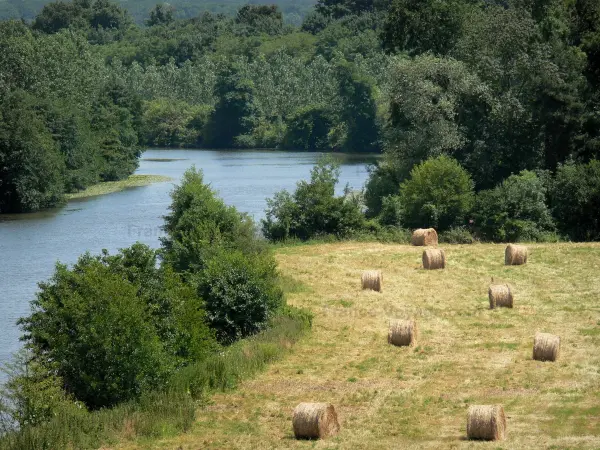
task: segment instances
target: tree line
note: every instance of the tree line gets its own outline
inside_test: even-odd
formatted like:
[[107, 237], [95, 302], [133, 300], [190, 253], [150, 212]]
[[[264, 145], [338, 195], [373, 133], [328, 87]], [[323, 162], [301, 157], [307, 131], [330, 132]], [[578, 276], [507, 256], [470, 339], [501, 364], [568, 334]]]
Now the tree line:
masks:
[[[134, 169], [140, 146], [236, 148], [255, 147], [359, 152], [384, 151], [383, 161], [373, 169], [362, 200], [365, 217], [382, 225], [464, 227], [486, 239], [525, 239], [557, 232], [579, 239], [595, 239], [592, 230], [573, 232], [574, 225], [565, 225], [575, 208], [582, 214], [597, 205], [595, 161], [599, 152], [598, 138], [600, 5], [592, 0], [454, 0], [447, 2], [404, 0], [320, 0], [299, 26], [288, 25], [275, 5], [244, 5], [231, 17], [208, 13], [189, 19], [178, 19], [170, 5], [159, 4], [149, 13], [144, 28], [134, 24], [125, 10], [104, 0], [77, 0], [72, 3], [49, 3], [31, 23], [3, 22], [1, 38], [0, 99], [2, 107], [0, 211], [28, 211], [57, 204], [63, 192], [80, 189], [91, 183], [125, 176]], [[435, 192], [446, 192], [445, 187], [431, 188], [418, 212], [403, 187], [410, 181], [417, 166], [431, 159], [447, 165], [446, 157], [468, 173], [474, 197], [500, 202], [500, 191], [537, 186], [553, 221], [534, 217], [514, 206], [498, 205], [498, 219], [475, 217], [482, 202], [466, 202], [473, 206], [450, 221]], [[516, 219], [526, 231], [483, 231], [491, 222], [499, 224]], [[514, 183], [521, 176], [536, 183]], [[571, 186], [569, 193], [558, 192], [565, 185]]]

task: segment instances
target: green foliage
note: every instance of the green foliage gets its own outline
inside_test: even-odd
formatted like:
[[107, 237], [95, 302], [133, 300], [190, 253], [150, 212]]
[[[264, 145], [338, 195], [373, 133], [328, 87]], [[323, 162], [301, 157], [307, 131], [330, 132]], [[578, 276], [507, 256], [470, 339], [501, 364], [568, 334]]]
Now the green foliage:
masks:
[[439, 55], [445, 55], [454, 45], [461, 32], [465, 14], [465, 10], [468, 0], [393, 0], [389, 9], [382, 34], [383, 45], [389, 52], [402, 51], [412, 55], [416, 55], [428, 52]]
[[167, 25], [173, 22], [174, 18], [173, 15], [174, 11], [173, 7], [166, 3], [159, 3], [150, 11], [150, 15], [148, 20], [146, 21], [146, 25], [150, 26], [161, 25]]
[[170, 212], [165, 218], [165, 230], [168, 236], [161, 238], [164, 251], [163, 257], [179, 272], [197, 272], [203, 270], [210, 259], [224, 250], [240, 251], [248, 255], [264, 253], [264, 245], [257, 237], [256, 229], [251, 219], [231, 206], [227, 206], [203, 180], [202, 172], [193, 167], [184, 173], [182, 183], [173, 190]]
[[410, 228], [424, 228], [431, 227], [444, 231], [454, 226], [459, 226], [464, 224], [468, 214], [473, 206], [474, 198], [474, 185], [468, 173], [460, 165], [457, 161], [443, 155], [436, 158], [430, 159], [412, 169], [410, 178], [400, 185], [399, 201], [403, 209], [403, 224]]
[[176, 101], [164, 99], [156, 99], [145, 104], [144, 108], [142, 129], [144, 142], [152, 146], [169, 147], [199, 147], [202, 142], [202, 132], [208, 120], [210, 112], [207, 106], [194, 106], [182, 101]]
[[206, 263], [206, 268], [198, 275], [198, 293], [205, 301], [209, 323], [216, 332], [220, 342], [227, 344], [256, 333], [266, 327], [270, 319], [283, 306], [283, 295], [277, 283], [276, 264], [270, 256], [260, 257], [249, 257], [240, 252], [224, 252], [216, 255]]
[[533, 172], [524, 171], [517, 175], [512, 175], [494, 189], [482, 191], [478, 193], [473, 215], [475, 226], [482, 239], [500, 242], [533, 241], [543, 239], [544, 233], [554, 231], [554, 223], [546, 202], [547, 189], [542, 179]]
[[35, 105], [35, 98], [18, 89], [0, 100], [0, 212], [26, 212], [54, 206], [62, 201], [64, 190], [63, 178], [65, 169], [64, 162], [52, 137]]
[[296, 112], [288, 121], [287, 126], [287, 130], [282, 143], [283, 148], [309, 150], [322, 150], [330, 148], [329, 139], [329, 134], [335, 119], [331, 111], [327, 106], [313, 105], [302, 108]]
[[339, 80], [340, 94], [342, 101], [342, 111], [341, 118], [345, 124], [346, 134], [342, 149], [349, 152], [374, 152], [379, 150], [379, 129], [377, 125], [377, 107], [374, 96], [376, 88], [374, 80], [359, 73], [356, 68], [347, 64], [338, 66], [337, 75]]
[[155, 252], [139, 243], [115, 256], [106, 253], [98, 257], [83, 255], [71, 270], [59, 263], [50, 282], [40, 284], [40, 292], [32, 303], [32, 314], [20, 321], [25, 333], [24, 337], [36, 363], [50, 375], [54, 372], [62, 379], [67, 392], [93, 409], [110, 406], [139, 397], [145, 392], [161, 387], [177, 367], [204, 356], [214, 348], [214, 341], [205, 323], [202, 304], [191, 288], [182, 284], [177, 275], [167, 268], [157, 269]]
[[439, 239], [441, 243], [456, 244], [472, 244], [476, 242], [476, 240], [472, 233], [465, 227], [461, 226], [462, 227], [453, 227], [448, 230], [443, 232], [439, 234]]
[[395, 170], [386, 164], [378, 164], [369, 167], [369, 171], [370, 175], [365, 186], [364, 198], [366, 207], [366, 216], [371, 218], [379, 215], [383, 207], [383, 198], [398, 194], [400, 181]]
[[235, 20], [237, 24], [243, 25], [249, 28], [249, 33], [265, 33], [271, 35], [280, 34], [283, 30], [283, 17], [277, 6], [278, 5], [256, 5], [248, 4], [239, 9]]
[[291, 238], [306, 240], [322, 235], [333, 235], [339, 237], [344, 237], [363, 228], [364, 220], [358, 201], [346, 192], [344, 196], [335, 197], [335, 187], [339, 178], [339, 166], [329, 159], [323, 159], [312, 169], [310, 182], [300, 180], [293, 195], [284, 190], [276, 194], [274, 198], [267, 200], [266, 219], [263, 220], [263, 233], [271, 241], [285, 240]]
[[248, 134], [252, 131], [256, 106], [254, 102], [254, 83], [243, 75], [238, 67], [232, 67], [219, 76], [216, 87], [217, 103], [208, 123], [205, 132], [207, 145], [217, 148], [232, 148], [236, 146], [236, 137]]
[[598, 213], [600, 206], [600, 161], [593, 160], [586, 164], [577, 164], [569, 163], [559, 167], [551, 189], [551, 205], [553, 214], [556, 219], [559, 229], [574, 240], [600, 240], [600, 219]]

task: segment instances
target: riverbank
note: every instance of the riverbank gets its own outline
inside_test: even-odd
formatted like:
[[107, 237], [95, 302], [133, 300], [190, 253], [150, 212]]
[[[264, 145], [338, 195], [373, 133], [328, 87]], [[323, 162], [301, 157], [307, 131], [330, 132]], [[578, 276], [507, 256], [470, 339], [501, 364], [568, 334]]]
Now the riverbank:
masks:
[[125, 179], [119, 181], [98, 183], [89, 187], [82, 191], [75, 193], [67, 194], [66, 198], [68, 201], [88, 198], [118, 192], [126, 189], [145, 186], [156, 183], [173, 181], [173, 179], [169, 177], [160, 175], [140, 175], [134, 174]]

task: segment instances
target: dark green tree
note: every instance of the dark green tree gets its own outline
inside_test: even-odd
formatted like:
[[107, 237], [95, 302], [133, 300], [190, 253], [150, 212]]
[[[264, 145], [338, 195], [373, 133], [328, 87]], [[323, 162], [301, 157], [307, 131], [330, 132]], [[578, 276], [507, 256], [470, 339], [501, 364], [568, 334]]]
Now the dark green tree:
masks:
[[217, 103], [206, 128], [206, 144], [211, 147], [220, 148], [232, 148], [237, 146], [236, 141], [237, 137], [248, 134], [252, 131], [254, 122], [256, 118], [256, 106], [254, 102], [254, 84], [240, 69], [234, 65], [219, 75], [215, 89], [217, 99]]
[[164, 3], [160, 3], [155, 6], [150, 12], [149, 20], [146, 20], [146, 25], [151, 27], [157, 25], [168, 25], [174, 21], [173, 12], [174, 12], [174, 8], [168, 4]]

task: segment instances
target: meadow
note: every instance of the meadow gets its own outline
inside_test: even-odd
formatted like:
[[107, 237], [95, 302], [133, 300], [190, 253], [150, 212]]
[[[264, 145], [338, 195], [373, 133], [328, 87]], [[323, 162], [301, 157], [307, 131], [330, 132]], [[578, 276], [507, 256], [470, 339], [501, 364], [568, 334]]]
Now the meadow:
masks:
[[[359, 449], [429, 448], [600, 448], [600, 244], [563, 244], [531, 245], [528, 265], [504, 267], [504, 245], [445, 246], [448, 263], [446, 270], [426, 271], [421, 268], [422, 248], [368, 243], [339, 243], [278, 248], [277, 259], [288, 286], [290, 304], [310, 309], [315, 314], [312, 333], [297, 343], [290, 354], [253, 379], [242, 383], [237, 390], [215, 394], [209, 404], [197, 411], [197, 419], [187, 434], [160, 441], [131, 441], [116, 448], [246, 449], [267, 448], [336, 448]], [[301, 401], [332, 402], [336, 407], [342, 428], [339, 434], [331, 439], [313, 442], [294, 440], [291, 425], [292, 409]], [[507, 415], [507, 440], [487, 443], [466, 441], [466, 417], [469, 404], [503, 404]], [[394, 347], [387, 344], [388, 319], [415, 317], [420, 331], [416, 348]], [[533, 361], [532, 356], [533, 337], [536, 331], [550, 332], [561, 336], [561, 353], [556, 363]], [[486, 291], [492, 279], [511, 284], [515, 297], [515, 308], [490, 310]], [[360, 290], [360, 277], [363, 269], [382, 269], [384, 280], [383, 293]]]

